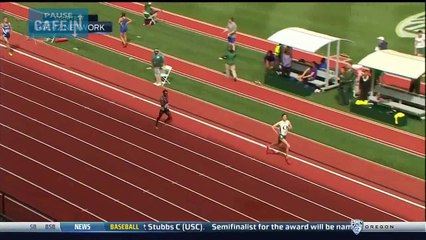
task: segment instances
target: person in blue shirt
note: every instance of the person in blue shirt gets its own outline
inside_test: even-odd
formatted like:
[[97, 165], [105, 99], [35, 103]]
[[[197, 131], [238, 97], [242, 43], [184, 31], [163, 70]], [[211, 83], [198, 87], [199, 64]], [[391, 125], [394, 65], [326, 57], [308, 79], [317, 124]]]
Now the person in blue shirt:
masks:
[[127, 47], [128, 44], [127, 37], [128, 23], [129, 25], [132, 21], [131, 19], [126, 17], [124, 12], [121, 16], [118, 21], [118, 22], [120, 26], [120, 38], [122, 41], [123, 47]]
[[320, 64], [318, 64], [317, 69], [320, 70], [325, 70], [327, 69], [327, 65], [326, 60], [325, 58], [322, 58]]
[[0, 24], [0, 27], [2, 31], [1, 38], [6, 44], [8, 51], [10, 56], [13, 56], [12, 50], [11, 48], [9, 39], [10, 39], [12, 28], [10, 22], [9, 23], [6, 15], [5, 17], [4, 15], [3, 20]]

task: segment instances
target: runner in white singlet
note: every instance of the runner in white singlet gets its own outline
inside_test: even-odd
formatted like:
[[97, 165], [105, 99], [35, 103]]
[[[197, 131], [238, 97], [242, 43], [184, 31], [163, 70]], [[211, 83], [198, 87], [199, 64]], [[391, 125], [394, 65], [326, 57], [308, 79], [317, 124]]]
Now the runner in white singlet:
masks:
[[283, 120], [278, 123], [279, 132], [279, 141], [281, 140], [280, 138], [284, 138], [285, 139], [289, 129], [290, 123], [290, 121], [288, 120]]
[[[282, 114], [282, 120], [271, 126], [274, 131], [278, 136], [278, 142], [271, 145], [272, 146], [267, 146], [266, 153], [271, 153], [271, 149], [273, 154], [276, 152], [275, 149], [280, 150], [285, 150], [285, 157], [288, 164], [288, 155], [290, 146], [286, 139], [288, 133], [292, 128], [291, 122], [287, 119], [287, 115], [285, 114], [286, 113]], [[279, 131], [275, 130], [278, 128]]]

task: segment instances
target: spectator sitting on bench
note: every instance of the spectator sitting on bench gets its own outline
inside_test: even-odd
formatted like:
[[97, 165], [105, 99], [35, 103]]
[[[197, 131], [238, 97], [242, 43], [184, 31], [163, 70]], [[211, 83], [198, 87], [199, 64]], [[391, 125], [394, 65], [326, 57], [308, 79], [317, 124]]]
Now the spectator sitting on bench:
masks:
[[320, 64], [317, 65], [317, 69], [320, 70], [325, 70], [327, 69], [327, 65], [326, 60], [325, 58], [322, 58]]
[[287, 47], [284, 48], [284, 53], [283, 53], [280, 67], [281, 67], [282, 72], [282, 76], [288, 77], [290, 76], [292, 60], [291, 53], [291, 49]]
[[143, 13], [145, 20], [145, 25], [152, 23], [151, 19], [155, 19], [153, 20], [157, 21], [156, 18], [157, 12], [159, 12], [159, 10], [156, 10], [152, 8], [152, 4], [151, 2], [147, 2], [149, 3], [145, 4], [145, 8]]
[[272, 51], [273, 50], [269, 50], [264, 57], [264, 62], [265, 68], [268, 72], [268, 70], [272, 70], [274, 67], [275, 61], [275, 57]]
[[308, 68], [300, 75], [299, 76], [298, 80], [304, 83], [307, 83], [308, 81], [315, 80], [317, 75], [317, 70], [316, 66], [317, 64], [318, 63], [314, 62], [308, 65], [310, 65], [310, 68]]

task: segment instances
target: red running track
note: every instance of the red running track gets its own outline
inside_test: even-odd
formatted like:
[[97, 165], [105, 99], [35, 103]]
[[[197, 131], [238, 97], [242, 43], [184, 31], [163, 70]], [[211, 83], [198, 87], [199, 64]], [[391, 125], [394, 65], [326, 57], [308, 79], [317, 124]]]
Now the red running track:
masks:
[[[167, 64], [171, 65], [177, 71], [187, 76], [190, 76], [202, 81], [244, 96], [272, 105], [287, 109], [298, 114], [333, 126], [384, 143], [397, 147], [422, 156], [425, 154], [424, 139], [425, 138], [402, 131], [365, 119], [329, 108], [292, 96], [287, 95], [254, 85], [241, 82], [237, 84], [225, 80], [222, 74], [188, 62], [166, 54], [168, 60]], [[105, 36], [98, 35], [89, 38], [93, 43], [108, 47], [108, 48], [145, 61], [149, 61], [153, 50], [142, 47], [130, 47], [126, 49], [120, 48], [119, 39], [113, 40]], [[160, 17], [170, 23], [172, 23], [202, 32], [215, 36], [221, 36], [222, 28], [210, 25], [165, 11], [162, 11]], [[246, 42], [251, 46], [260, 46], [266, 50], [271, 49], [272, 43], [246, 35], [240, 35], [238, 42]], [[134, 3], [116, 2], [107, 4], [116, 6], [141, 13], [143, 8], [139, 5]], [[298, 58], [310, 59], [307, 56], [318, 58], [321, 56], [310, 55], [299, 51], [294, 57]], [[407, 81], [402, 80], [397, 84], [406, 86]], [[298, 57], [297, 54], [302, 54]]]
[[[286, 110], [313, 120], [319, 122], [386, 144], [418, 155], [424, 156], [425, 152], [424, 138], [417, 135], [402, 131], [382, 124], [316, 104], [305, 100], [266, 88], [240, 81], [234, 83], [231, 81], [226, 81], [222, 73], [208, 69], [198, 65], [193, 64], [172, 56], [166, 55], [168, 60], [168, 64], [173, 66], [174, 70], [181, 74], [240, 95]], [[119, 38], [114, 38], [104, 35], [93, 35], [89, 37], [89, 43], [109, 49], [146, 62], [150, 61], [152, 50], [131, 43], [128, 48], [122, 49]], [[28, 18], [28, 8], [22, 5], [13, 3], [0, 3], [0, 8], [5, 9], [9, 12], [24, 18]]]
[[[367, 183], [375, 187], [418, 203], [424, 205], [424, 181], [410, 176], [356, 157], [293, 134], [289, 136], [295, 156], [311, 162], [318, 166], [326, 168], [358, 181]], [[106, 80], [109, 84], [113, 84], [152, 99], [156, 102], [162, 90], [140, 79], [109, 68], [94, 62], [44, 44], [38, 44], [36, 48], [32, 41], [26, 41], [24, 36], [15, 33], [14, 40], [18, 42], [21, 48], [27, 49], [35, 54], [47, 55], [49, 60], [66, 66], [70, 69], [76, 69], [80, 72], [95, 74], [98, 79]], [[202, 119], [210, 124], [239, 134], [254, 141], [260, 141], [266, 144], [271, 141], [270, 126], [236, 114], [229, 111], [224, 111], [219, 108], [193, 98], [188, 101], [188, 97], [177, 93], [171, 93], [173, 99], [178, 105], [171, 105], [187, 115]], [[239, 139], [239, 144], [235, 143], [236, 139], [230, 135], [223, 133], [212, 135], [211, 130], [203, 125], [191, 123], [178, 126], [191, 132], [196, 131], [208, 139], [249, 155], [254, 156], [262, 161], [272, 165], [281, 167], [281, 158], [265, 157], [263, 149], [258, 146], [254, 147], [250, 142]], [[333, 181], [325, 181], [320, 177], [323, 172], [316, 174], [307, 174], [303, 170], [306, 166], [299, 168], [290, 168], [289, 171], [340, 192], [346, 192], [349, 196], [353, 195], [353, 190], [333, 184], [328, 184]], [[31, 63], [23, 62], [26, 66], [33, 67], [37, 65], [42, 70], [46, 66], [36, 62], [26, 60]], [[109, 96], [102, 92], [97, 92], [102, 96], [109, 98], [117, 93], [112, 91]], [[62, 70], [56, 74], [69, 78], [75, 78], [66, 75]], [[150, 114], [157, 115], [157, 108]], [[75, 82], [80, 85], [85, 82]], [[320, 169], [313, 169], [309, 171], [317, 171]], [[365, 201], [370, 202], [367, 197]], [[337, 177], [337, 181], [342, 180]], [[83, 85], [86, 89], [88, 86]]]
[[[229, 166], [230, 162], [228, 161], [232, 161], [232, 165], [237, 165], [241, 168], [244, 168], [244, 172], [252, 172], [257, 174], [262, 173], [266, 173], [261, 177], [267, 177], [269, 182], [274, 182], [277, 186], [281, 186], [280, 191], [282, 191], [288, 187], [288, 185], [282, 186], [283, 183], [281, 173], [277, 172], [269, 167], [264, 166], [263, 164], [261, 168], [259, 168], [258, 163], [248, 162], [250, 163], [241, 167], [241, 163], [244, 162], [244, 157], [243, 160], [240, 159], [242, 155], [234, 156], [228, 156], [224, 155], [222, 160], [221, 151], [217, 151], [209, 143], [207, 149], [214, 149], [209, 152], [211, 158], [215, 158], [220, 157], [221, 161], [226, 160], [225, 165], [224, 165], [226, 169], [231, 169]], [[378, 195], [377, 198], [375, 196], [378, 194], [373, 192], [368, 194], [368, 197], [374, 199], [374, 201], [377, 201], [391, 205], [387, 210], [398, 213], [403, 209], [405, 209], [401, 216], [406, 217], [410, 220], [412, 217], [416, 218], [423, 218], [423, 212], [420, 212], [416, 209], [412, 208], [412, 206], [406, 206], [400, 203], [394, 199], [387, 199], [382, 196]], [[115, 101], [120, 102], [132, 102], [128, 98], [127, 101], [122, 100], [123, 96], [120, 96], [121, 100], [117, 100], [118, 95], [115, 91], [115, 93], [110, 91], [105, 91], [105, 89], [99, 89], [99, 86], [93, 86], [93, 85], [89, 88], [93, 91], [97, 91], [98, 94], [103, 95], [110, 97], [116, 97]], [[334, 198], [329, 196], [320, 194], [315, 194], [316, 197], [320, 196], [325, 196], [323, 200], [325, 202], [321, 205], [321, 209], [332, 208], [334, 209], [341, 204], [337, 204], [336, 205], [337, 201], [331, 202], [329, 201]], [[21, 59], [21, 63], [24, 63], [37, 68], [39, 70], [46, 71], [46, 66], [38, 64], [35, 62], [18, 55], [13, 58], [15, 60]], [[324, 173], [316, 173], [315, 170], [310, 169], [305, 167], [301, 167], [300, 171], [306, 173], [304, 174], [311, 172], [312, 175], [317, 176], [317, 175], [323, 179], [329, 179], [326, 181], [333, 182], [333, 176], [324, 176]], [[300, 178], [294, 179], [295, 183], [290, 185], [295, 187], [295, 191], [298, 190], [297, 194], [301, 195], [305, 195], [307, 189], [304, 185], [299, 183], [300, 182]], [[69, 77], [71, 76], [65, 77], [64, 72], [52, 71], [51, 74], [55, 73], [55, 75], [63, 77], [69, 81], [74, 81], [74, 84], [81, 85], [88, 85], [85, 82], [74, 78]], [[179, 144], [187, 145], [188, 148], [194, 148], [194, 146], [198, 147], [198, 143], [191, 143], [193, 142], [187, 143], [182, 142]], [[353, 186], [350, 192], [359, 192], [355, 189], [359, 188], [360, 193], [365, 192], [359, 186]], [[107, 113], [111, 116], [116, 115], [118, 111], [114, 109], [106, 108], [112, 112]], [[23, 72], [21, 68], [19, 67], [15, 70], [14, 74], [19, 76]], [[362, 207], [369, 209], [372, 209], [377, 212], [377, 210], [368, 205], [364, 204], [358, 204]], [[151, 108], [152, 113], [158, 109], [152, 107], [152, 105], [142, 109], [146, 111]], [[354, 199], [350, 199], [346, 197], [341, 197], [343, 196], [338, 194], [337, 197], [345, 199], [345, 201], [353, 202]], [[181, 122], [184, 125], [190, 125], [197, 130], [197, 127], [192, 123], [185, 123]], [[336, 193], [329, 191], [324, 191], [333, 197]], [[75, 94], [69, 94], [69, 98], [78, 96]], [[117, 119], [125, 115], [125, 113], [117, 115]], [[346, 209], [347, 204], [344, 204], [339, 207]], [[132, 126], [137, 126], [139, 122], [134, 122]], [[304, 180], [304, 184], [312, 185], [312, 184], [305, 181]], [[354, 213], [358, 214], [363, 211], [358, 210]], [[317, 188], [323, 192], [325, 188]], [[96, 105], [95, 109], [99, 108], [100, 105]], [[134, 120], [135, 116], [128, 118]], [[48, 88], [50, 85], [49, 83], [48, 85], [43, 87]], [[62, 93], [66, 93], [66, 91], [60, 91], [62, 95]], [[110, 127], [104, 127], [109, 131]], [[260, 196], [266, 196], [263, 192]], [[287, 180], [286, 183], [293, 183]], [[147, 86], [153, 87], [152, 85], [148, 84]], [[222, 174], [223, 170], [221, 170], [219, 174]], [[89, 100], [84, 102], [93, 102]], [[185, 139], [187, 138], [187, 135], [184, 135]], [[252, 190], [252, 187], [246, 191]], [[378, 211], [382, 214], [383, 214], [383, 211]], [[293, 164], [298, 167], [297, 163]], [[42, 45], [37, 48], [38, 49], [44, 45]], [[21, 77], [25, 79], [25, 75]], [[55, 101], [51, 101], [47, 101], [50, 103]], [[210, 167], [206, 169], [214, 169]], [[318, 207], [318, 204], [314, 204], [314, 205]], [[390, 216], [388, 213], [384, 215]], [[223, 147], [218, 149], [222, 149], [223, 153]], [[227, 175], [232, 176], [231, 173]], [[392, 201], [396, 202], [394, 205]], [[107, 73], [110, 75], [112, 72]], [[41, 80], [36, 83], [42, 82]], [[247, 181], [242, 182], [245, 184]], [[81, 64], [85, 66], [87, 64]], [[122, 77], [118, 78], [122, 80]], [[60, 109], [64, 109], [62, 106]], [[202, 167], [205, 167], [204, 163]], [[266, 184], [270, 187], [271, 185]], [[348, 187], [351, 186], [349, 183]], [[69, 59], [68, 57], [64, 59]], [[33, 94], [31, 92], [31, 97]], [[27, 94], [23, 96], [28, 96]], [[309, 192], [314, 192], [313, 190]], [[325, 208], [324, 206], [329, 206]], [[77, 98], [80, 99], [80, 96]], [[140, 105], [140, 102], [137, 103]], [[273, 198], [276, 200], [276, 197]], [[57, 90], [54, 92], [58, 92]], [[313, 204], [312, 202], [309, 204]], [[377, 199], [384, 199], [380, 200]], [[18, 101], [13, 101], [16, 102]], [[111, 128], [114, 129], [116, 128]], [[210, 132], [211, 134], [211, 129]], [[229, 151], [224, 151], [227, 152]], [[364, 195], [366, 194], [361, 194]]]
[[[178, 27], [195, 31], [201, 34], [225, 41], [225, 35], [223, 32], [223, 27], [220, 27], [174, 13], [162, 10], [157, 14], [161, 20]], [[237, 44], [259, 51], [264, 52], [275, 49], [275, 44], [266, 40], [242, 33], [238, 33]], [[384, 74], [383, 83], [403, 89], [409, 89], [410, 81], [409, 79], [389, 74]], [[143, 11], [144, 5], [136, 2], [109, 2], [104, 4], [131, 11], [140, 15]], [[319, 62], [323, 56], [315, 54], [297, 50], [292, 51], [296, 59], [304, 59], [308, 61], [314, 61]], [[425, 84], [421, 83], [421, 93], [425, 95]], [[331, 60], [331, 66], [335, 67], [335, 61]]]
[[[55, 219], [33, 208], [29, 205], [22, 202], [0, 191], [0, 213], [7, 219], [13, 222], [20, 222], [24, 221], [35, 222], [47, 222], [45, 221], [55, 222]], [[13, 218], [9, 216], [19, 216], [19, 218]], [[1, 181], [5, 179], [0, 176]]]
[[[355, 134], [366, 137], [375, 141], [381, 142], [414, 154], [423, 156], [425, 152], [424, 138], [416, 135], [387, 127], [358, 117], [354, 117], [331, 109], [323, 107], [308, 101], [298, 99], [255, 85], [239, 81], [235, 83], [226, 79], [221, 73], [209, 70], [202, 67], [196, 67], [194, 64], [180, 60], [169, 55], [166, 55], [168, 60], [167, 64], [173, 66], [173, 69], [185, 75], [237, 94], [277, 107], [288, 110], [296, 114]], [[90, 35], [87, 42], [95, 45], [105, 47], [110, 50], [124, 54], [146, 62], [151, 58], [152, 50], [140, 46], [132, 45], [126, 48], [120, 48], [118, 44], [120, 40], [104, 35]]]
[[[316, 153], [315, 159], [330, 166], [345, 170], [344, 174], [351, 173], [357, 176], [364, 176], [362, 180], [369, 179], [374, 179], [373, 182], [381, 184], [383, 186], [390, 187], [400, 192], [403, 192], [423, 201], [424, 201], [424, 192], [420, 189], [424, 189], [424, 181], [414, 179], [395, 173], [394, 177], [389, 177], [389, 170], [375, 165], [367, 161], [352, 161], [352, 159], [357, 160], [352, 156], [344, 155], [334, 158], [330, 158], [326, 151], [330, 152], [333, 156], [339, 153], [334, 150], [335, 149], [324, 148], [324, 146], [320, 146], [316, 143], [305, 143], [306, 139], [301, 139], [300, 141], [302, 150], [300, 152], [306, 152], [306, 146], [316, 146], [320, 148], [309, 148], [310, 154]], [[132, 83], [129, 81], [116, 81], [121, 77], [116, 77], [112, 82], [133, 90], [139, 89], [143, 92], [146, 86], [137, 86], [136, 82]], [[72, 62], [70, 57], [58, 59], [55, 61], [63, 61], [67, 59], [65, 64], [69, 66], [73, 66]], [[44, 54], [48, 52], [48, 49], [44, 49], [42, 45], [37, 49], [40, 54]], [[191, 108], [191, 112], [201, 111], [187, 103], [186, 109]], [[261, 131], [256, 127], [252, 129], [258, 130], [256, 133], [257, 137], [262, 133], [263, 137], [266, 131]], [[76, 68], [82, 68], [86, 67], [87, 71], [91, 71], [89, 65], [80, 65]], [[223, 124], [223, 117], [222, 120], [222, 126], [236, 125], [231, 121]], [[108, 74], [104, 74], [102, 78], [106, 79], [111, 78]], [[214, 114], [209, 114], [208, 118], [222, 115]], [[56, 55], [56, 53], [52, 53], [49, 58], [53, 59]], [[263, 141], [270, 142], [269, 137], [265, 137]], [[182, 100], [179, 105], [184, 104], [188, 101]], [[241, 125], [240, 125], [233, 128], [235, 131], [239, 126], [241, 130]], [[248, 130], [244, 126], [241, 131]], [[340, 161], [343, 157], [347, 161]], [[216, 122], [221, 122], [220, 117]], [[364, 169], [369, 169], [369, 171], [365, 171]], [[388, 182], [390, 178], [392, 182]], [[199, 114], [206, 114], [202, 112]], [[408, 188], [405, 186], [412, 186]]]
[[[173, 136], [186, 146], [193, 146], [193, 150], [204, 156], [215, 156], [219, 162], [233, 158], [242, 164], [248, 162], [241, 156], [171, 128], [162, 128], [159, 133], [152, 127], [153, 119], [143, 118], [83, 92], [5, 62], [3, 66], [4, 73], [2, 79], [0, 112], [2, 117], [0, 124], [3, 135], [8, 141], [2, 144], [2, 151], [6, 157], [1, 160], [1, 167], [51, 191], [87, 209], [95, 215], [110, 221], [206, 221], [248, 221], [252, 220], [267, 221], [346, 221], [350, 219], [344, 216], [374, 221], [391, 221], [399, 219], [361, 204], [354, 202], [285, 174], [278, 174], [270, 169], [268, 173], [279, 177], [283, 183], [280, 188], [303, 188], [305, 197], [316, 200], [317, 205], [236, 172], [227, 167], [208, 161], [203, 157], [165, 142], [161, 138]], [[133, 124], [126, 125], [105, 117], [90, 109], [112, 116], [121, 117], [120, 121], [133, 120]], [[41, 196], [38, 200], [44, 199], [47, 206], [36, 206], [54, 216], [49, 204], [49, 198]], [[69, 207], [62, 210], [68, 217], [78, 213]], [[325, 204], [335, 210], [331, 210], [317, 203]], [[255, 167], [252, 162], [244, 167]], [[139, 127], [145, 134], [130, 125]], [[9, 187], [8, 191], [17, 192]], [[160, 138], [154, 137], [157, 133]]]

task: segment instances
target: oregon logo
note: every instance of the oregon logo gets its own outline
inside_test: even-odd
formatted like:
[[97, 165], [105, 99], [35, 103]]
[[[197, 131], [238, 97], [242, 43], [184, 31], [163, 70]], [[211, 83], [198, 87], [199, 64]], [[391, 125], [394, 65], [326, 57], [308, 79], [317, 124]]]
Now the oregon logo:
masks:
[[408, 17], [402, 21], [397, 25], [395, 30], [397, 35], [402, 38], [413, 38], [417, 35], [417, 31], [426, 29], [425, 28], [425, 12], [423, 12]]

